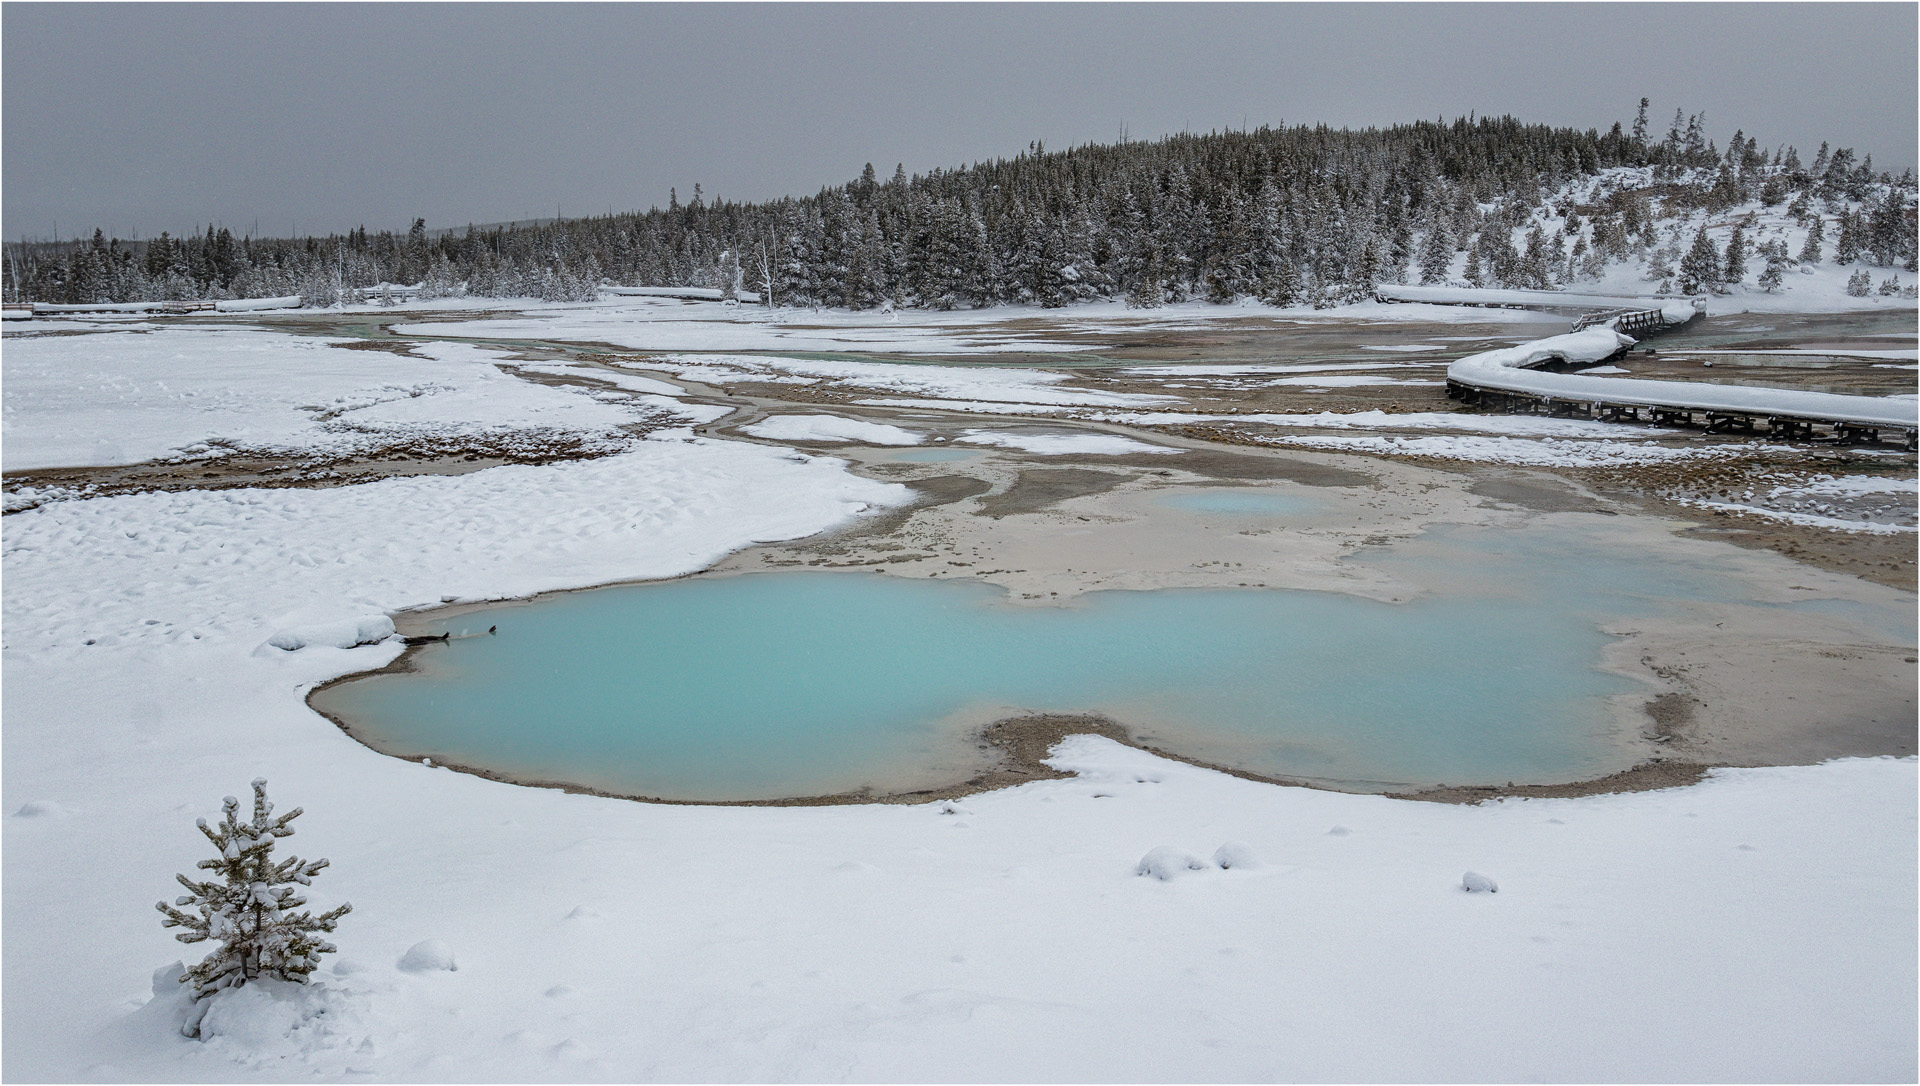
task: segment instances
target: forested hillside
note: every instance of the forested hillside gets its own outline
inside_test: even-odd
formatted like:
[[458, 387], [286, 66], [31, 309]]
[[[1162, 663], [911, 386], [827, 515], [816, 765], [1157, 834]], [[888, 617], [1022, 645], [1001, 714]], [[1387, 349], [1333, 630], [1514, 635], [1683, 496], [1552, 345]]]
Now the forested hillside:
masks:
[[1702, 119], [1677, 113], [1665, 134], [1649, 133], [1644, 100], [1635, 123], [1602, 132], [1524, 124], [1510, 117], [1417, 123], [1357, 131], [1304, 126], [1196, 135], [1049, 151], [1037, 144], [1018, 157], [910, 178], [899, 168], [883, 182], [869, 165], [857, 180], [805, 197], [750, 204], [671, 195], [667, 208], [513, 228], [386, 232], [283, 239], [236, 237], [226, 228], [132, 243], [94, 233], [92, 241], [9, 245], [5, 299], [72, 303], [301, 295], [309, 306], [360, 300], [378, 283], [422, 284], [425, 295], [591, 300], [603, 282], [632, 286], [695, 286], [756, 292], [773, 305], [964, 308], [1010, 303], [1056, 306], [1098, 296], [1150, 308], [1170, 301], [1258, 299], [1276, 306], [1331, 305], [1366, 297], [1378, 282], [1446, 282], [1542, 288], [1613, 278], [1625, 264], [1648, 283], [1693, 291], [1747, 278], [1745, 252], [1722, 254], [1701, 230], [1685, 267], [1656, 223], [1703, 210], [1708, 218], [1747, 206], [1783, 209], [1812, 241], [1767, 258], [1771, 269], [1819, 259], [1915, 269], [1915, 176], [1875, 173], [1870, 157], [1822, 145], [1811, 161], [1737, 133], [1723, 152], [1704, 136]]

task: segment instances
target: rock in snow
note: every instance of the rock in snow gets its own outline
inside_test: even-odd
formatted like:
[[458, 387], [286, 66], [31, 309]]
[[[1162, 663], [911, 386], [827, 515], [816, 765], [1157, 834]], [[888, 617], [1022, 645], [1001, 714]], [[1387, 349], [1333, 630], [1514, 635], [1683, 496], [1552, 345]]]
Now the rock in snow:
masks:
[[1162, 881], [1169, 881], [1188, 870], [1205, 870], [1208, 865], [1203, 861], [1181, 850], [1167, 846], [1160, 846], [1151, 850], [1141, 859], [1136, 868], [1136, 875], [1149, 875]]
[[1251, 869], [1260, 866], [1253, 851], [1248, 845], [1238, 842], [1229, 842], [1224, 844], [1214, 853], [1213, 862], [1222, 869]]
[[269, 638], [267, 644], [286, 651], [294, 651], [317, 645], [346, 649], [382, 641], [394, 634], [395, 628], [391, 619], [384, 615], [372, 615], [349, 621], [285, 629], [277, 632]]
[[412, 972], [443, 971], [458, 971], [451, 947], [443, 941], [436, 939], [428, 939], [417, 943], [408, 949], [397, 964], [400, 970]]
[[1473, 871], [1467, 871], [1462, 878], [1462, 886], [1465, 891], [1472, 893], [1497, 893], [1498, 889], [1497, 883], [1492, 879]]

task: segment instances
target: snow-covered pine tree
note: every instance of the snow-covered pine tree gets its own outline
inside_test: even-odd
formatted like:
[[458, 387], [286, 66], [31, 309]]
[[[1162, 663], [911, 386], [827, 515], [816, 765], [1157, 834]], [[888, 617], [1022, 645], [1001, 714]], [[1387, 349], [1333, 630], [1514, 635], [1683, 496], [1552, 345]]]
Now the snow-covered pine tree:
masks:
[[1848, 280], [1845, 290], [1846, 294], [1853, 297], [1867, 297], [1871, 291], [1872, 285], [1871, 277], [1868, 271], [1863, 268], [1856, 271]]
[[1474, 287], [1480, 287], [1484, 285], [1485, 279], [1480, 260], [1480, 253], [1479, 246], [1468, 249], [1468, 257], [1464, 270], [1464, 277], [1467, 283]]
[[1784, 274], [1785, 264], [1784, 260], [1777, 260], [1770, 256], [1766, 265], [1757, 281], [1757, 285], [1766, 293], [1777, 293], [1784, 281]]
[[1872, 254], [1873, 262], [1879, 265], [1893, 265], [1902, 263], [1913, 246], [1915, 231], [1913, 220], [1908, 217], [1909, 208], [1904, 190], [1895, 186], [1889, 186], [1881, 199], [1874, 203], [1867, 217], [1865, 248]]
[[1835, 250], [1834, 259], [1837, 264], [1853, 263], [1860, 258], [1863, 239], [1858, 216], [1849, 210], [1843, 209], [1840, 215], [1840, 231]]
[[1819, 215], [1810, 215], [1809, 231], [1798, 257], [1799, 262], [1810, 264], [1819, 264], [1821, 257], [1821, 249], [1824, 238], [1824, 221]]
[[1452, 241], [1447, 232], [1444, 218], [1435, 216], [1427, 232], [1419, 254], [1420, 280], [1421, 284], [1434, 284], [1443, 282], [1450, 267], [1454, 250]]
[[1530, 229], [1525, 237], [1525, 249], [1520, 261], [1519, 275], [1525, 288], [1546, 289], [1550, 286], [1549, 275], [1550, 258], [1543, 230], [1536, 224]]
[[1744, 224], [1737, 224], [1732, 232], [1725, 255], [1725, 282], [1737, 285], [1743, 281], [1747, 272], [1747, 247]]
[[253, 817], [242, 821], [236, 797], [224, 798], [224, 816], [217, 828], [200, 819], [196, 825], [220, 853], [216, 858], [199, 861], [197, 868], [216, 873], [217, 877], [198, 881], [179, 874], [176, 879], [190, 892], [171, 904], [155, 903], [165, 926], [187, 929], [175, 936], [183, 944], [217, 940], [220, 948], [182, 975], [181, 982], [193, 982], [195, 1000], [266, 976], [302, 984], [317, 966], [319, 956], [337, 949], [317, 934], [335, 930], [338, 919], [352, 910], [347, 903], [320, 915], [294, 911], [307, 903], [292, 884], [306, 886], [329, 860], [304, 861], [295, 856], [275, 862], [271, 854], [278, 839], [294, 834], [290, 822], [304, 812], [300, 807], [274, 818], [264, 779], [253, 780]]
[[1680, 289], [1683, 293], [1692, 294], [1717, 285], [1722, 269], [1721, 259], [1703, 223], [1700, 228], [1690, 249], [1680, 264]]
[[1284, 258], [1272, 271], [1263, 285], [1262, 299], [1268, 304], [1280, 308], [1287, 308], [1301, 304], [1306, 294], [1306, 285], [1296, 264]]
[[1163, 265], [1160, 251], [1157, 247], [1147, 250], [1144, 267], [1135, 284], [1126, 297], [1126, 305], [1131, 308], [1157, 308], [1166, 304], [1167, 294], [1163, 282]]

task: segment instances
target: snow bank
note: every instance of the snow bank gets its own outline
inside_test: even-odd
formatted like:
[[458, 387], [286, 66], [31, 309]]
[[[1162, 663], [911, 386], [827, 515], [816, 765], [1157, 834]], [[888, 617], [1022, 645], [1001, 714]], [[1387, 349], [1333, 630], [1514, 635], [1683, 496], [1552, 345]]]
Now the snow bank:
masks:
[[144, 313], [156, 311], [165, 306], [165, 302], [153, 301], [146, 302], [68, 304], [37, 302], [32, 304], [32, 313]]
[[[1653, 441], [1540, 439], [1472, 434], [1424, 436], [1321, 434], [1284, 434], [1268, 440], [1284, 447], [1386, 455], [1413, 456], [1476, 462], [1551, 467], [1608, 467], [1693, 462], [1751, 456], [1761, 447], [1750, 443], [1720, 443], [1667, 446]], [[1639, 428], [1621, 429], [1628, 434], [1639, 434]]]
[[215, 309], [220, 312], [248, 312], [300, 308], [303, 304], [301, 296], [286, 296], [288, 297], [226, 300], [215, 301]]
[[1086, 433], [1074, 434], [1047, 434], [1026, 432], [972, 429], [955, 439], [959, 443], [1013, 448], [1041, 455], [1102, 455], [1175, 454], [1184, 450], [1139, 441], [1115, 435]]
[[347, 349], [325, 340], [266, 331], [175, 326], [148, 331], [114, 330], [78, 335], [9, 339], [4, 354], [4, 385], [0, 387], [1, 434], [6, 470], [128, 464], [170, 458], [206, 458], [243, 450], [282, 454], [337, 454], [438, 437], [541, 442], [554, 435], [616, 447], [630, 441], [623, 427], [660, 415], [656, 404], [598, 402], [588, 392], [547, 386], [509, 375], [494, 364], [503, 354], [465, 344], [419, 344], [417, 358], [376, 350]]
[[268, 646], [285, 651], [295, 651], [311, 646], [325, 646], [342, 649], [377, 643], [394, 635], [395, 628], [390, 616], [374, 615], [347, 621], [286, 629], [276, 632], [267, 641]]
[[[628, 287], [602, 284], [599, 291], [613, 296], [648, 297], [709, 301], [723, 301], [724, 293], [717, 288], [681, 287]], [[759, 293], [742, 290], [736, 293], [737, 301], [751, 304], [758, 303], [761, 299]]]
[[742, 428], [745, 433], [775, 441], [826, 442], [853, 442], [885, 446], [906, 446], [922, 444], [923, 437], [911, 431], [891, 425], [831, 415], [776, 415]]
[[739, 442], [647, 440], [623, 454], [544, 467], [508, 466], [456, 476], [409, 476], [338, 488], [159, 492], [53, 503], [9, 516], [0, 546], [8, 582], [3, 605], [9, 655], [58, 646], [164, 645], [233, 639], [249, 653], [271, 634], [359, 623], [364, 616], [442, 602], [442, 597], [485, 599], [635, 578], [672, 576], [696, 570], [745, 543], [810, 534], [869, 508], [907, 502], [910, 489], [851, 476], [840, 461]]
[[1389, 413], [1378, 409], [1352, 412], [1320, 412], [1296, 414], [1254, 414], [1231, 416], [1195, 416], [1180, 422], [1257, 422], [1274, 426], [1342, 430], [1444, 430], [1519, 436], [1538, 436], [1608, 439], [1620, 439], [1624, 433], [1617, 424], [1571, 419], [1461, 412], [1454, 413], [1424, 412]]
[[1551, 360], [1579, 363], [1599, 362], [1632, 345], [1635, 341], [1608, 328], [1596, 326], [1576, 332], [1467, 356], [1449, 366], [1448, 380], [1474, 387], [1526, 393], [1568, 400], [1714, 411], [1743, 412], [1890, 427], [1920, 428], [1920, 404], [1909, 400], [1777, 389], [1538, 372], [1527, 369]]

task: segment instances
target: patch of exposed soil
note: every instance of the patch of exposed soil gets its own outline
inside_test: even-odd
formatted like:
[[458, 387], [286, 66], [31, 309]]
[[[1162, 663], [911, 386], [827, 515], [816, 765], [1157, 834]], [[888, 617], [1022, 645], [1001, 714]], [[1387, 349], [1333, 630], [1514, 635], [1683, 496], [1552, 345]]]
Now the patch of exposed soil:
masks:
[[1676, 762], [1650, 762], [1595, 780], [1555, 785], [1516, 785], [1473, 787], [1444, 786], [1407, 793], [1389, 793], [1394, 798], [1457, 804], [1475, 804], [1498, 798], [1565, 798], [1681, 787], [1697, 783], [1711, 767], [1702, 763]]
[[1131, 475], [1074, 468], [1029, 468], [1021, 471], [1014, 483], [1004, 491], [982, 499], [979, 504], [982, 514], [995, 519], [1010, 515], [1033, 512], [1072, 498], [1105, 492], [1129, 480]]
[[152, 461], [133, 465], [47, 469], [7, 473], [4, 477], [7, 514], [36, 508], [51, 501], [137, 493], [250, 488], [329, 488], [413, 475], [457, 475], [508, 464], [541, 465], [600, 457], [619, 451], [619, 443], [557, 432], [537, 437], [521, 434], [496, 437], [427, 438], [336, 456], [315, 455], [296, 457], [244, 451], [213, 459], [178, 461]]

